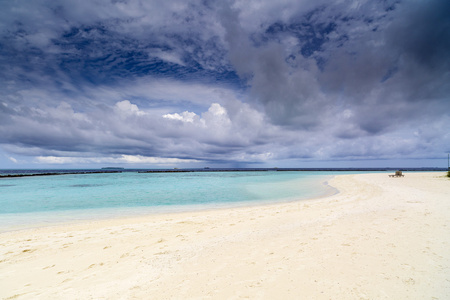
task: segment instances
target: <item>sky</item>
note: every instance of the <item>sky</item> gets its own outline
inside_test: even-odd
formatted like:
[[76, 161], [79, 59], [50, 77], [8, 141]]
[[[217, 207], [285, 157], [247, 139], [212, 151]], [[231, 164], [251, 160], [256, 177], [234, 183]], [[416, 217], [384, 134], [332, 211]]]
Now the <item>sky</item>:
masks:
[[0, 168], [75, 168], [119, 166], [131, 168], [216, 167], [446, 167], [450, 148], [450, 0], [370, 1], [312, 0], [226, 0], [220, 1], [198, 0], [92, 0], [88, 1], [20, 0], [0, 0]]

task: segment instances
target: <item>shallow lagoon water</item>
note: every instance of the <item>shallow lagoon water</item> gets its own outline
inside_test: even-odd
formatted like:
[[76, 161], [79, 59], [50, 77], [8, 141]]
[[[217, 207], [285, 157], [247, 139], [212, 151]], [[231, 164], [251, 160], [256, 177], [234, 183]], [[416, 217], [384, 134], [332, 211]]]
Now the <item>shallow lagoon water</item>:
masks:
[[0, 230], [2, 231], [34, 225], [39, 226], [69, 221], [137, 215], [142, 214], [185, 211], [291, 201], [319, 197], [330, 192], [330, 187], [323, 183], [333, 175], [328, 172], [269, 172], [210, 172], [168, 173], [140, 173], [134, 172], [91, 174], [78, 174], [13, 178], [1, 178], [0, 183]]

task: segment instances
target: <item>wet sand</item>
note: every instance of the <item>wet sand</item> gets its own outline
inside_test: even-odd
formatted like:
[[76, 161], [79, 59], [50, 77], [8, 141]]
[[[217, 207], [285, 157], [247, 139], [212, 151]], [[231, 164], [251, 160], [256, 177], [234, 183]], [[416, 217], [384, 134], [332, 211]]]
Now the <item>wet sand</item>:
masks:
[[443, 172], [417, 173], [410, 172], [401, 178], [389, 178], [387, 174], [338, 175], [328, 183], [340, 193], [324, 198], [280, 204], [109, 220], [0, 233], [0, 298], [5, 299], [197, 299], [236, 299], [240, 298], [265, 299], [448, 299], [450, 295], [450, 187], [450, 181]]

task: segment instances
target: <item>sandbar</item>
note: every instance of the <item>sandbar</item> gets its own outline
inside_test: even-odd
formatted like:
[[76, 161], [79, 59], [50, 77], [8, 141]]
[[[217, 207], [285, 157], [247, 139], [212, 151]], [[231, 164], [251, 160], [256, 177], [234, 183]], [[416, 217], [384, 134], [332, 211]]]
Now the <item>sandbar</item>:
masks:
[[329, 183], [338, 193], [324, 198], [258, 206], [220, 209], [205, 211], [153, 215], [119, 219], [93, 221], [0, 233], [0, 299], [297, 299], [450, 299], [450, 179], [442, 172], [415, 173], [406, 172], [403, 178], [391, 178], [385, 173], [346, 175], [335, 176]]

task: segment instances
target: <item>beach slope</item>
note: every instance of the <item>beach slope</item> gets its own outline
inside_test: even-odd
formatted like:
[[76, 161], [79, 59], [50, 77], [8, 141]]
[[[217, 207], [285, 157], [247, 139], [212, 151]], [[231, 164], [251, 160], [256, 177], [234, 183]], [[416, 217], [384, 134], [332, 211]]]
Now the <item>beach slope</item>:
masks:
[[0, 234], [0, 299], [149, 299], [185, 299], [196, 298], [235, 299], [239, 298], [268, 299], [449, 299], [450, 292], [450, 180], [441, 172], [428, 173], [406, 173], [404, 178], [389, 178], [387, 174], [338, 175], [328, 183], [340, 192], [326, 198], [271, 205], [98, 221], [9, 232]]

